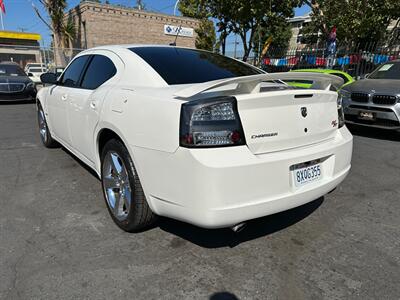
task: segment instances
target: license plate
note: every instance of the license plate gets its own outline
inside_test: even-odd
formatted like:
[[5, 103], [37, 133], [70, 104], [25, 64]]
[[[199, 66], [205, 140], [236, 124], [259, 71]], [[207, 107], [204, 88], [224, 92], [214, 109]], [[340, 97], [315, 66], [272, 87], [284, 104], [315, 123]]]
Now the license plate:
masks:
[[294, 166], [293, 174], [294, 182], [296, 187], [302, 186], [311, 182], [313, 182], [321, 179], [322, 177], [322, 168], [321, 164], [315, 164], [306, 166], [298, 167]]
[[375, 117], [374, 113], [370, 112], [366, 112], [362, 111], [360, 112], [359, 113], [359, 119], [373, 121], [375, 120]]

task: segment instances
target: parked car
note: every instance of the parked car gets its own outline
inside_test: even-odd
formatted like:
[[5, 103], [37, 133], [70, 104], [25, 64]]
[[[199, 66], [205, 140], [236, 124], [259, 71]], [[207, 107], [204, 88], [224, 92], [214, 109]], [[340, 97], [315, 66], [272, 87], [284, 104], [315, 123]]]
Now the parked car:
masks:
[[48, 71], [47, 70], [47, 69], [40, 67], [29, 67], [27, 70], [27, 74], [32, 81], [36, 84], [37, 84], [41, 83], [40, 76]]
[[0, 65], [0, 101], [12, 101], [16, 100], [21, 101], [31, 101], [35, 99], [36, 93], [36, 89], [34, 84], [20, 67], [18, 64], [11, 62], [2, 62]]
[[51, 71], [56, 74], [57, 77], [61, 77], [60, 76], [64, 70], [66, 68], [62, 67], [56, 67]]
[[[355, 81], [353, 77], [347, 73], [339, 70], [329, 69], [297, 69], [295, 70], [290, 71], [293, 72], [309, 72], [318, 73], [329, 74], [337, 76], [342, 78], [344, 81], [343, 87]], [[310, 88], [312, 84], [312, 83], [306, 80], [302, 81], [298, 80], [298, 81], [291, 82], [287, 82], [289, 85], [302, 88]]]
[[[352, 150], [352, 136], [343, 123], [342, 115], [338, 113], [338, 94], [329, 90], [297, 90], [277, 81], [286, 74], [268, 74], [248, 64], [210, 52], [177, 47], [128, 45], [124, 46], [106, 46], [84, 51], [75, 57], [58, 80], [56, 74], [48, 73], [41, 76], [42, 82], [52, 85], [39, 90], [37, 100], [39, 130], [43, 145], [53, 147], [60, 143], [96, 172], [101, 180], [106, 203], [112, 218], [119, 227], [127, 231], [136, 231], [148, 227], [158, 215], [170, 217], [208, 228], [232, 227], [235, 231], [242, 222], [286, 210], [314, 200], [333, 190], [346, 176], [350, 169]], [[317, 75], [323, 82], [331, 80], [343, 83], [341, 78]], [[305, 73], [292, 73], [292, 77], [310, 75]]]
[[47, 72], [47, 68], [45, 64], [41, 63], [27, 63], [25, 66], [24, 70], [27, 74], [28, 73], [28, 69], [31, 68], [38, 68], [42, 69], [43, 72]]
[[352, 124], [400, 131], [400, 60], [384, 63], [370, 74], [366, 79], [360, 80], [350, 84], [343, 88], [341, 92], [343, 99], [343, 105], [346, 122]]

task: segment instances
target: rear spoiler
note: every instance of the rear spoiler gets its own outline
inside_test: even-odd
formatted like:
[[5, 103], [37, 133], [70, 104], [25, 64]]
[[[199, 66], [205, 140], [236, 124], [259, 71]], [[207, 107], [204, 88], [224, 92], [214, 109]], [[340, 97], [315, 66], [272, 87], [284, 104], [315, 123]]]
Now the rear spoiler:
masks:
[[344, 80], [337, 76], [326, 74], [307, 72], [282, 72], [280, 73], [271, 73], [223, 79], [212, 81], [196, 84], [190, 87], [180, 90], [174, 94], [175, 97], [185, 99], [191, 98], [207, 91], [231, 84], [237, 84], [236, 91], [239, 93], [259, 93], [261, 84], [263, 82], [274, 82], [283, 84], [283, 82], [288, 81], [304, 80], [312, 82], [311, 89], [324, 90], [337, 90], [344, 84]]

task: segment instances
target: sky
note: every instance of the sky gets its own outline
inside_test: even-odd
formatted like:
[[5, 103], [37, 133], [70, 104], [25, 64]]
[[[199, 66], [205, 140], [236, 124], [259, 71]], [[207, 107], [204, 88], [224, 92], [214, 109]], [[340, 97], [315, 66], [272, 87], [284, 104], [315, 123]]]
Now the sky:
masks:
[[[41, 11], [44, 16], [46, 16], [38, 0], [3, 0], [5, 4], [6, 13], [3, 17], [5, 30], [33, 32], [41, 34], [42, 37], [41, 44], [48, 46], [51, 40], [51, 36], [49, 31], [45, 24], [37, 17], [33, 9], [32, 5], [34, 5]], [[142, 0], [145, 3], [146, 9], [167, 14], [173, 14], [174, 10], [175, 0]], [[136, 0], [109, 0], [111, 4], [120, 4], [128, 6], [133, 6], [136, 4]], [[235, 41], [235, 36], [229, 36], [227, 43], [227, 50], [230, 51], [233, 49]], [[295, 14], [298, 15], [303, 15], [309, 11], [308, 7], [303, 7], [296, 9]], [[81, 0], [67, 0], [68, 8], [72, 8], [78, 4]], [[242, 47], [239, 43], [238, 48]], [[179, 10], [177, 14], [179, 15]]]

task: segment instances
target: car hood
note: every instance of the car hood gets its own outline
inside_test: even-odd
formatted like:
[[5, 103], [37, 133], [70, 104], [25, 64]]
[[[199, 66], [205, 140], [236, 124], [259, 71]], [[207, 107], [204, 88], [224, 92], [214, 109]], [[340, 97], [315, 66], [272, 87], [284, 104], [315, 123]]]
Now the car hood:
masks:
[[0, 83], [24, 83], [26, 84], [32, 82], [29, 78], [30, 77], [20, 76], [0, 76]]
[[352, 83], [344, 87], [344, 90], [351, 92], [363, 92], [368, 93], [391, 94], [400, 94], [400, 80], [377, 79], [363, 79], [365, 80], [360, 80]]

